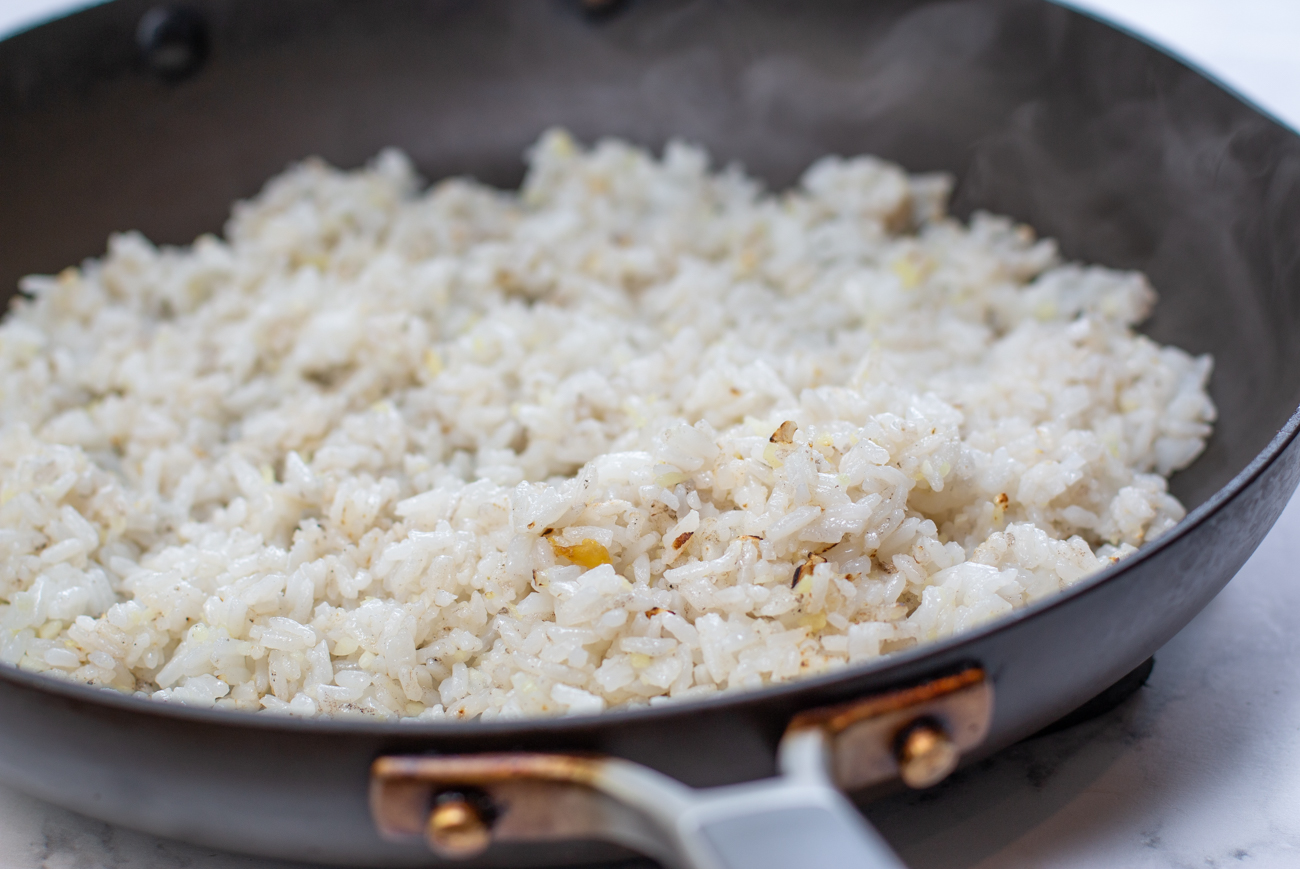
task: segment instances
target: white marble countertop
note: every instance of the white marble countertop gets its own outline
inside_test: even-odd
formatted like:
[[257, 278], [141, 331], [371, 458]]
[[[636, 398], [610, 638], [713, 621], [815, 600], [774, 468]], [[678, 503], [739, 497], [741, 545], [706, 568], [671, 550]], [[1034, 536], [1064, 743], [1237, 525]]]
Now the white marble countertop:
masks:
[[[1300, 504], [1297, 497], [1250, 562], [1215, 601], [1156, 656], [1156, 668], [1146, 687], [1118, 709], [1092, 722], [1018, 746], [957, 776], [931, 793], [878, 802], [869, 814], [913, 869], [1096, 869], [1100, 867], [1242, 867], [1284, 869], [1300, 866], [1300, 651]], [[1300, 127], [1300, 0], [1073, 0], [1073, 5], [1101, 12], [1176, 49], [1277, 115]], [[282, 864], [217, 853], [105, 825], [0, 787], [0, 869], [271, 869]], [[0, 35], [68, 8], [84, 5], [84, 0], [0, 0]]]

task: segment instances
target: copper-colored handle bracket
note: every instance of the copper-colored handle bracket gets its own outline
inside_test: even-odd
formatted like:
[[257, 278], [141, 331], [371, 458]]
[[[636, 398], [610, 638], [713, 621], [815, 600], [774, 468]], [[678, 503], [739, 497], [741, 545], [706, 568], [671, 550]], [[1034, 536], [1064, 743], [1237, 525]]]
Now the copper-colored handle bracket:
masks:
[[437, 795], [468, 790], [484, 793], [495, 809], [495, 818], [482, 818], [492, 841], [537, 841], [575, 839], [609, 840], [645, 852], [660, 838], [638, 811], [607, 793], [612, 764], [627, 763], [588, 756], [523, 753], [503, 753], [450, 756], [411, 756], [381, 757], [371, 766], [370, 807], [379, 832], [390, 840], [424, 837], [432, 850], [446, 857], [470, 856], [482, 849], [462, 850], [442, 835], [433, 822]]
[[[799, 730], [818, 728], [829, 737], [833, 779], [840, 788], [851, 791], [900, 777], [911, 787], [928, 787], [947, 777], [961, 757], [984, 741], [992, 718], [993, 688], [980, 667], [970, 667], [960, 672], [914, 686], [830, 707], [807, 711], [796, 716], [787, 729], [786, 738]], [[907, 736], [924, 732], [936, 738], [925, 755], [909, 757]], [[940, 775], [921, 776], [922, 761], [933, 761], [939, 751], [951, 760]]]
[[987, 734], [992, 714], [992, 689], [982, 669], [973, 666], [959, 673], [845, 704], [801, 713], [789, 724], [779, 750], [778, 778], [695, 791], [654, 770], [618, 758], [534, 753], [380, 757], [372, 766], [370, 796], [372, 813], [379, 831], [388, 838], [424, 837], [432, 849], [447, 857], [472, 856], [493, 841], [535, 841], [565, 839], [597, 839], [615, 842], [672, 864], [730, 866], [718, 856], [717, 834], [725, 821], [777, 811], [821, 811], [854, 817], [850, 839], [865, 849], [884, 848], [834, 788], [855, 789], [900, 777], [914, 788], [935, 784], [955, 768], [960, 756], [979, 744]]

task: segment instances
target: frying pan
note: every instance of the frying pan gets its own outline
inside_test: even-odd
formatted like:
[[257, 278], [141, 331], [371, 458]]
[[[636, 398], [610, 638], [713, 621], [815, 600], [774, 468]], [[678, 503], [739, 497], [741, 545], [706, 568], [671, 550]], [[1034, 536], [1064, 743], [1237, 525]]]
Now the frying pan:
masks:
[[219, 228], [229, 206], [293, 160], [312, 154], [352, 167], [388, 144], [405, 148], [428, 178], [464, 173], [504, 186], [520, 181], [522, 149], [546, 126], [562, 124], [584, 139], [613, 134], [656, 148], [673, 135], [695, 141], [780, 187], [822, 153], [876, 153], [916, 171], [948, 170], [959, 178], [954, 210], [1005, 212], [1058, 239], [1067, 257], [1145, 271], [1163, 296], [1147, 334], [1216, 359], [1211, 389], [1221, 416], [1205, 454], [1171, 483], [1190, 515], [1136, 555], [1050, 599], [963, 635], [821, 677], [713, 699], [583, 718], [427, 725], [287, 719], [163, 705], [0, 667], [0, 780], [47, 800], [120, 825], [229, 850], [354, 866], [422, 865], [478, 852], [470, 865], [542, 865], [626, 856], [628, 845], [670, 862], [719, 867], [898, 865], [834, 786], [884, 788], [898, 774], [919, 785], [1041, 729], [1130, 672], [1190, 620], [1236, 572], [1276, 519], [1300, 478], [1300, 243], [1300, 138], [1178, 60], [1100, 22], [1039, 0], [874, 0], [794, 4], [765, 0], [646, 0], [618, 3], [416, 0], [193, 0], [182, 8], [116, 0], [0, 42], [0, 287], [100, 252], [108, 231], [136, 227], [158, 242], [180, 243]]

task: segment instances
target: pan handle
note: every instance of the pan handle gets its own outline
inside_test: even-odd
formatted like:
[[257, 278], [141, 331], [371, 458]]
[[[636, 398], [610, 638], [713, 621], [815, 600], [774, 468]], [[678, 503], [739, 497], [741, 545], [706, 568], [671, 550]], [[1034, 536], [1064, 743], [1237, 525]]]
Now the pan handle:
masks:
[[678, 805], [642, 800], [642, 809], [654, 811], [661, 827], [675, 843], [676, 862], [694, 869], [875, 869], [905, 869], [890, 847], [834, 785], [829, 774], [828, 740], [820, 730], [805, 730], [783, 741], [780, 753], [781, 776], [740, 785], [696, 791]]
[[902, 869], [903, 864], [841, 792], [900, 777], [911, 787], [929, 787], [954, 770], [961, 756], [985, 739], [992, 713], [992, 687], [981, 668], [971, 667], [954, 674], [838, 706], [801, 713], [790, 723], [778, 749], [778, 777], [707, 789], [694, 789], [650, 768], [618, 758], [533, 753], [380, 757], [372, 768], [370, 804], [379, 831], [388, 838], [423, 836], [433, 850], [448, 858], [474, 856], [494, 842], [593, 838], [612, 841], [674, 865], [696, 869], [832, 869]]

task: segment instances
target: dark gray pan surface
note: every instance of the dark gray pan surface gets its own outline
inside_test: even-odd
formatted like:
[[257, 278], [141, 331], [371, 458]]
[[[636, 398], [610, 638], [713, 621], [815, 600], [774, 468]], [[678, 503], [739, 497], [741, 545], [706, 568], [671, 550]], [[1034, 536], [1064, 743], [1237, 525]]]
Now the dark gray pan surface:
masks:
[[[141, 59], [134, 33], [148, 3], [119, 0], [0, 43], [0, 286], [8, 293], [24, 272], [52, 271], [102, 251], [108, 231], [136, 227], [159, 242], [181, 243], [219, 227], [232, 200], [249, 194], [291, 161], [313, 152], [349, 167], [393, 143], [406, 149], [430, 179], [461, 172], [506, 185], [519, 180], [521, 150], [547, 125], [565, 124], [582, 139], [613, 133], [656, 147], [673, 135], [695, 140], [780, 187], [820, 154], [875, 152], [915, 170], [945, 169], [959, 175], [958, 211], [986, 208], [1013, 215], [1058, 238], [1069, 257], [1147, 271], [1164, 300], [1146, 330], [1154, 337], [1217, 358], [1212, 390], [1222, 416], [1206, 455], [1174, 481], [1174, 491], [1195, 511], [1180, 527], [1136, 557], [1057, 598], [981, 631], [841, 675], [703, 703], [581, 720], [431, 727], [283, 720], [176, 709], [0, 669], [0, 778], [44, 798], [111, 821], [222, 848], [354, 864], [428, 862], [425, 851], [379, 842], [365, 806], [366, 767], [381, 752], [588, 749], [624, 756], [702, 786], [771, 774], [774, 745], [792, 713], [977, 661], [995, 677], [997, 702], [988, 752], [1037, 730], [1124, 675], [1172, 636], [1230, 579], [1277, 517], [1300, 476], [1296, 410], [1300, 392], [1300, 139], [1195, 72], [1129, 36], [1039, 0], [779, 3], [642, 0], [600, 21], [581, 14], [577, 2], [396, 2], [392, 0], [209, 0], [193, 3], [209, 25], [207, 62], [189, 78], [165, 81]], [[489, 854], [499, 864], [596, 857], [597, 849], [559, 846]]]

